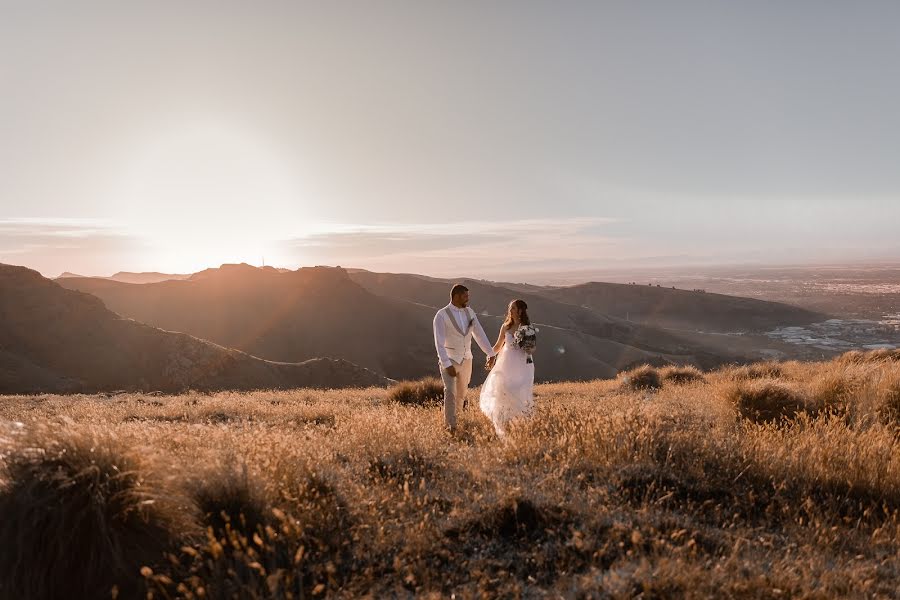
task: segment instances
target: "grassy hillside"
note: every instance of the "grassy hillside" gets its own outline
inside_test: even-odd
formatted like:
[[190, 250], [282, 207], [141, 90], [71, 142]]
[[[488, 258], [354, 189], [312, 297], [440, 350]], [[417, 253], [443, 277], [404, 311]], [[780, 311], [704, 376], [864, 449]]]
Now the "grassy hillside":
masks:
[[500, 441], [480, 413], [468, 411], [455, 438], [443, 431], [439, 407], [392, 403], [389, 392], [379, 389], [144, 396], [7, 397], [0, 400], [0, 547], [18, 550], [0, 554], [0, 596], [40, 598], [64, 594], [103, 598], [114, 585], [120, 597], [136, 597], [149, 590], [157, 597], [280, 597], [535, 596], [549, 593], [566, 597], [643, 598], [895, 598], [900, 564], [900, 353], [854, 354], [826, 363], [768, 363], [702, 374], [684, 369], [641, 369], [614, 381], [537, 385], [536, 414]]

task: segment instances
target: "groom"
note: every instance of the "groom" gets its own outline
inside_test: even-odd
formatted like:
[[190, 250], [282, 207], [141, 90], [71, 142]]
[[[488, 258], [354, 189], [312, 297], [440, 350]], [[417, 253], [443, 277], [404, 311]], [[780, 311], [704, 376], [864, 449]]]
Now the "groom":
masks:
[[495, 353], [480, 323], [474, 310], [468, 307], [469, 297], [469, 289], [460, 284], [456, 284], [450, 289], [451, 302], [436, 313], [433, 323], [434, 339], [439, 360], [444, 388], [444, 416], [447, 427], [454, 433], [457, 423], [457, 415], [463, 410], [467, 389], [472, 375], [472, 360], [471, 341], [473, 336], [488, 358], [489, 367], [495, 359]]

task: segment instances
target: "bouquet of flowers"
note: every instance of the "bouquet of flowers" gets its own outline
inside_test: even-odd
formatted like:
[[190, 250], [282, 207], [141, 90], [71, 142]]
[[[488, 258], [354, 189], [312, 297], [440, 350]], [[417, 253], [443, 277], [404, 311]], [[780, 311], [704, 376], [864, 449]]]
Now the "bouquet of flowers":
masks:
[[517, 346], [525, 351], [528, 355], [526, 362], [528, 364], [533, 363], [532, 353], [536, 347], [536, 334], [539, 330], [532, 325], [520, 325], [514, 333], [514, 339]]

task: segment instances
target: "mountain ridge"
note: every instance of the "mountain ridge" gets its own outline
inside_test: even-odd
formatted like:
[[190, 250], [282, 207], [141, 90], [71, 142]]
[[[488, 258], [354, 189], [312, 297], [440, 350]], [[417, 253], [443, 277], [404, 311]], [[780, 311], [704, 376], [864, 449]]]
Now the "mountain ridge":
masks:
[[343, 359], [318, 357], [293, 363], [269, 361], [183, 333], [168, 331], [116, 315], [96, 296], [64, 287], [27, 268], [0, 264], [0, 393], [83, 392], [117, 390], [157, 390], [161, 391], [288, 388], [299, 387], [335, 387], [385, 385], [390, 380]]
[[[435, 374], [438, 366], [430, 328], [435, 311], [448, 302], [449, 283], [425, 276], [388, 274], [336, 267], [308, 267], [286, 272], [242, 264], [206, 269], [185, 280], [139, 285], [88, 279], [65, 279], [60, 284], [98, 295], [113, 312], [172, 331], [181, 331], [270, 360], [297, 362], [319, 354], [340, 357], [393, 379], [410, 379]], [[760, 344], [776, 352], [787, 351], [776, 342], [676, 332], [611, 316], [584, 307], [564, 303], [532, 291], [512, 290], [478, 280], [461, 279], [472, 291], [472, 302], [492, 342], [511, 298], [526, 297], [534, 320], [542, 327], [537, 378], [541, 381], [582, 380], [615, 376], [616, 372], [642, 362], [657, 364], [684, 363], [709, 368], [732, 362], [744, 362], [761, 359]], [[475, 350], [475, 385], [483, 378], [483, 355]]]

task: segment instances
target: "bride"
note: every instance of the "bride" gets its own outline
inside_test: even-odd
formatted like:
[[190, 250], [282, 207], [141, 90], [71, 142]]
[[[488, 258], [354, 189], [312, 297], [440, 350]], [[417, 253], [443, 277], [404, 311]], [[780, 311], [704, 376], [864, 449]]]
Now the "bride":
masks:
[[520, 325], [530, 325], [526, 303], [521, 299], [512, 301], [509, 305], [506, 319], [501, 327], [498, 339], [493, 348], [499, 355], [484, 383], [480, 395], [480, 408], [492, 421], [498, 434], [503, 437], [508, 424], [517, 417], [529, 415], [533, 407], [534, 362], [529, 361], [529, 354], [517, 346], [514, 335]]

